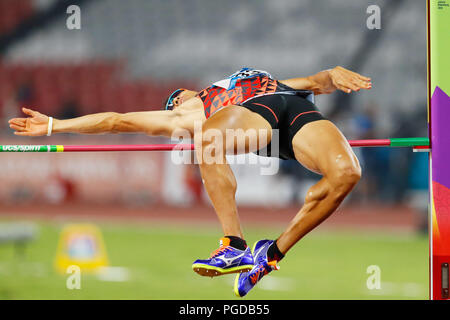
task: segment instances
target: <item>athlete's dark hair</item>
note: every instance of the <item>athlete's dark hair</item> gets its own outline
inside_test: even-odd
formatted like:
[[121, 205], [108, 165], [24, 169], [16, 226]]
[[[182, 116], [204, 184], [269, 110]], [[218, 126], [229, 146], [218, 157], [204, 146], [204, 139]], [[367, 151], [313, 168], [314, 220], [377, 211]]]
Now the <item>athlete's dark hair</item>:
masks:
[[164, 109], [167, 110], [172, 110], [174, 106], [173, 104], [173, 100], [181, 93], [187, 89], [181, 88], [179, 88], [171, 93], [167, 98], [164, 105]]

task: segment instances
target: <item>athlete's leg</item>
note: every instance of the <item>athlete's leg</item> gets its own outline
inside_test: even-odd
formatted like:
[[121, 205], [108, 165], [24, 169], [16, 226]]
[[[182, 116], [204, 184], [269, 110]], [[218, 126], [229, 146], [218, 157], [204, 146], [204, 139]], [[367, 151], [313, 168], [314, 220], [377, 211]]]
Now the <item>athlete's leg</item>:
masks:
[[[194, 261], [192, 267], [194, 271], [203, 276], [214, 276], [247, 271], [253, 269], [253, 257], [250, 249], [246, 245], [244, 241], [235, 201], [236, 183], [235, 177], [226, 160], [226, 155], [252, 152], [264, 147], [269, 143], [271, 136], [271, 126], [261, 115], [239, 106], [229, 106], [218, 112], [208, 119], [203, 126], [201, 140], [196, 137], [196, 150], [203, 182], [223, 229], [224, 236], [221, 240], [221, 247], [213, 253], [209, 259]], [[259, 131], [264, 133], [259, 137]], [[201, 144], [197, 143], [199, 139]]]
[[350, 192], [359, 180], [361, 175], [361, 171], [358, 160], [344, 136], [334, 124], [327, 120], [321, 120], [306, 124], [296, 134], [293, 139], [293, 147], [296, 159], [306, 168], [323, 175], [322, 179], [308, 190], [303, 207], [290, 223], [288, 227], [277, 240], [277, 246], [283, 255], [298, 241], [333, 213], [343, 200]]
[[[256, 113], [239, 106], [230, 106], [221, 110], [209, 118], [204, 124], [202, 130], [201, 148], [197, 148], [197, 156], [199, 160], [199, 165], [204, 185], [221, 224], [224, 235], [232, 236], [243, 237], [235, 200], [236, 182], [234, 175], [226, 160], [226, 154], [233, 154], [253, 152], [265, 146], [270, 142], [271, 134], [271, 126], [263, 117]], [[230, 139], [233, 132], [240, 138], [242, 143], [238, 151], [238, 139]], [[266, 141], [260, 141], [260, 130], [265, 131], [267, 137]], [[233, 130], [228, 132], [229, 139], [226, 139], [227, 134], [227, 130]]]
[[278, 268], [276, 262], [297, 242], [334, 212], [338, 206], [359, 180], [361, 173], [358, 161], [346, 139], [338, 129], [328, 120], [319, 120], [305, 124], [295, 135], [293, 139], [293, 148], [296, 159], [308, 169], [323, 175], [322, 179], [308, 190], [304, 205], [285, 230], [276, 241], [268, 240], [261, 240], [256, 243], [253, 250], [254, 266], [251, 271], [236, 276], [234, 288], [236, 296], [244, 297], [256, 284], [265, 275]]

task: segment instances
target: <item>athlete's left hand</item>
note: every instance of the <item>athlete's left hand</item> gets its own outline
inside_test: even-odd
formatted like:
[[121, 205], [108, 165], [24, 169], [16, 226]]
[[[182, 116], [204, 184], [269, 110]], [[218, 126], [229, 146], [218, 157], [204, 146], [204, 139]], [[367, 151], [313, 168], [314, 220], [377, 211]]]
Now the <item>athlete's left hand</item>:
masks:
[[49, 117], [36, 111], [26, 108], [22, 108], [22, 111], [29, 117], [25, 118], [13, 118], [8, 121], [10, 128], [16, 131], [13, 134], [21, 136], [42, 136], [47, 134], [48, 127], [49, 121]]
[[347, 93], [351, 93], [353, 91], [357, 92], [361, 89], [371, 89], [372, 87], [371, 78], [363, 76], [357, 73], [351, 71], [339, 66], [335, 67], [335, 68], [328, 70], [329, 76], [335, 91], [337, 89]]

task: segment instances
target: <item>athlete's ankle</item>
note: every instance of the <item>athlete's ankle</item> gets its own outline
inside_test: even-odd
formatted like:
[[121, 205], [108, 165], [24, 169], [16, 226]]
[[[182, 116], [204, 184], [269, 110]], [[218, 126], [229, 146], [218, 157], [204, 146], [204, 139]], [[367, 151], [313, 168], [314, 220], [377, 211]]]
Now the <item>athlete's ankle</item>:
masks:
[[224, 237], [230, 239], [230, 241], [229, 245], [234, 248], [241, 250], [245, 250], [247, 248], [247, 244], [245, 240], [239, 237], [235, 236], [226, 236]]
[[277, 245], [277, 240], [275, 240], [269, 247], [267, 253], [268, 261], [274, 261], [274, 260], [278, 262], [284, 258], [284, 254], [280, 251]]

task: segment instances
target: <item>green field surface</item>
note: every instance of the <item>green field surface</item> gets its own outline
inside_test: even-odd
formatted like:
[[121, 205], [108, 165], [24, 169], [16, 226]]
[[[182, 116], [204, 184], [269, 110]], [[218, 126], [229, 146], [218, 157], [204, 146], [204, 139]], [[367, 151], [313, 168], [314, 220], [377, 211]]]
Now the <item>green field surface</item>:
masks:
[[[220, 230], [216, 225], [188, 225], [156, 224], [149, 222], [142, 224], [98, 223], [104, 239], [111, 267], [121, 267], [118, 278], [102, 279], [98, 275], [82, 273], [80, 289], [66, 289], [67, 274], [59, 274], [53, 269], [58, 240], [63, 224], [42, 221], [37, 223], [39, 234], [36, 240], [28, 245], [23, 256], [17, 254], [12, 244], [0, 244], [0, 299], [158, 299], [163, 300], [176, 299], [215, 299], [240, 300], [233, 293], [234, 274], [215, 278], [201, 277], [192, 271], [191, 264], [197, 258], [207, 258], [212, 250], [217, 249]], [[428, 299], [428, 242], [426, 236], [422, 235], [358, 231], [338, 231], [319, 228], [298, 243], [280, 264], [281, 269], [265, 277], [245, 299]], [[250, 246], [254, 241], [264, 238], [276, 238], [281, 228], [249, 228], [244, 229]], [[373, 264], [380, 268], [381, 289], [368, 290], [366, 282], [369, 276], [366, 269]]]

